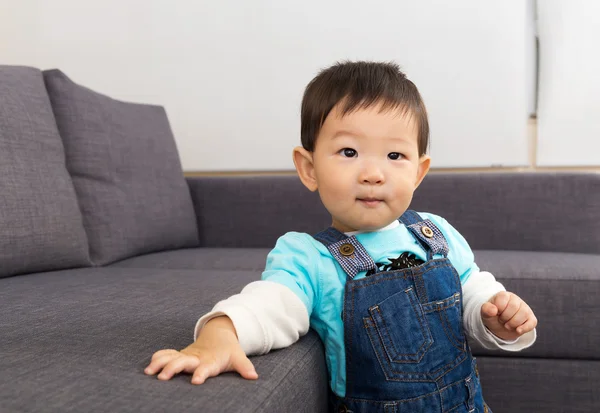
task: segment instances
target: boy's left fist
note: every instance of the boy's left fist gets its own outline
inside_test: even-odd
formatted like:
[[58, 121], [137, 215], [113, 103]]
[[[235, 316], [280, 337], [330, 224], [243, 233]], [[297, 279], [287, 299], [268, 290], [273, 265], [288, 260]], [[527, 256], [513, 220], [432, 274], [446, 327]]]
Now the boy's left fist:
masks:
[[496, 294], [487, 302], [482, 305], [481, 310], [481, 314], [484, 325], [495, 335], [500, 338], [509, 341], [513, 341], [522, 335], [533, 330], [537, 324], [537, 319], [529, 306], [519, 297], [512, 293], [503, 291]]

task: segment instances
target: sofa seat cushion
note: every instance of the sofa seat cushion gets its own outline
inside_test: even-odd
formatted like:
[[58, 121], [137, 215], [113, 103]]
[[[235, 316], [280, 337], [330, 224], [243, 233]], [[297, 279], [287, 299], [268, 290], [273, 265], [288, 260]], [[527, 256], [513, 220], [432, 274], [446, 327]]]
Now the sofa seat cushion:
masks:
[[194, 323], [219, 300], [240, 290], [246, 284], [260, 277], [257, 271], [180, 270], [119, 268], [112, 267], [40, 273], [0, 280], [0, 356], [2, 371], [0, 378], [0, 410], [8, 412], [34, 411], [55, 412], [148, 412], [167, 411], [216, 413], [242, 411], [279, 412], [326, 412], [327, 380], [323, 348], [318, 337], [312, 330], [293, 346], [252, 359], [260, 377], [255, 381], [247, 381], [232, 373], [210, 379], [202, 386], [190, 385], [190, 375], [182, 375], [169, 382], [163, 382], [144, 374], [143, 370], [154, 352], [163, 348], [181, 349], [192, 342]]
[[185, 269], [207, 270], [211, 269], [228, 270], [255, 270], [259, 274], [265, 267], [266, 259], [270, 249], [266, 248], [192, 248], [148, 254], [131, 258], [111, 264], [111, 267], [144, 268]]
[[0, 278], [24, 273], [90, 266], [87, 240], [73, 184], [66, 167], [64, 148], [56, 124], [40, 70], [28, 67], [0, 66], [0, 190], [1, 196], [0, 219]]
[[[520, 357], [537, 357], [600, 360], [600, 330], [589, 327], [600, 325], [600, 255], [568, 253], [511, 251], [487, 251], [475, 251], [475, 259], [480, 268], [492, 272], [501, 283], [510, 291], [523, 298], [533, 309], [539, 321], [537, 342], [531, 348], [512, 355]], [[480, 349], [474, 349], [475, 354], [500, 354]]]
[[598, 412], [600, 408], [600, 392], [597, 391], [600, 380], [600, 361], [590, 360], [496, 357], [487, 357], [483, 356], [476, 359], [480, 372], [484, 399], [494, 413], [513, 413], [517, 412], [538, 413], [579, 413]]
[[184, 178], [175, 142], [164, 108], [158, 106], [121, 102], [74, 83], [60, 70], [44, 71], [44, 78], [58, 127], [64, 143], [68, 170], [73, 179], [89, 241], [91, 258], [95, 265], [103, 265], [125, 258], [151, 252], [198, 246], [197, 224], [189, 189]]

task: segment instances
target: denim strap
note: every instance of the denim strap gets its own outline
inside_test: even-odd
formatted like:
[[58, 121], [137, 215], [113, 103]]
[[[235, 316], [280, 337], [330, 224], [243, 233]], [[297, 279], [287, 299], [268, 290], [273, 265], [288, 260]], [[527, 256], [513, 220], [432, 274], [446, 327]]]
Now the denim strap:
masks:
[[348, 238], [348, 236], [333, 227], [330, 227], [312, 236], [317, 240], [324, 244], [326, 247], [331, 244]]
[[416, 211], [412, 210], [406, 210], [405, 212], [398, 220], [402, 223], [408, 227], [410, 225], [415, 224], [422, 221], [423, 220], [422, 218]]
[[405, 225], [424, 249], [426, 251], [428, 260], [437, 254], [447, 257], [449, 250], [447, 242], [444, 236], [437, 226], [429, 219], [424, 220], [419, 214], [411, 210], [407, 210], [398, 220]]
[[353, 279], [360, 271], [368, 271], [377, 268], [375, 263], [362, 244], [353, 236], [349, 237], [331, 226], [313, 237], [324, 244], [334, 258], [344, 270], [349, 278]]

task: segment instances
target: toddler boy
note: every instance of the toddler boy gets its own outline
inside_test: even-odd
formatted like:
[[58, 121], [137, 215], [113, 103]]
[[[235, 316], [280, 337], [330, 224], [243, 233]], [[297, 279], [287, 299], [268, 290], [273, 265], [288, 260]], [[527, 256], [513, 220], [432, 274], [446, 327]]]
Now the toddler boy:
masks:
[[416, 86], [393, 63], [343, 62], [321, 71], [306, 87], [301, 108], [301, 147], [294, 148], [293, 157], [300, 180], [311, 191], [316, 191], [332, 217], [332, 226], [315, 235], [292, 232], [283, 235], [269, 254], [262, 280], [247, 285], [241, 293], [218, 303], [210, 313], [203, 316], [196, 325], [194, 343], [182, 350], [162, 350], [155, 353], [145, 373], [166, 380], [181, 372], [193, 373], [192, 383], [198, 384], [225, 371], [238, 371], [246, 380], [259, 377], [248, 357], [291, 345], [312, 327], [324, 342], [332, 396], [332, 410], [358, 412], [490, 412], [483, 399], [476, 365], [466, 337], [489, 349], [522, 350], [535, 342], [537, 319], [528, 305], [515, 294], [507, 292], [491, 273], [479, 270], [467, 241], [444, 219], [436, 215], [408, 210], [414, 193], [430, 168], [430, 158], [427, 154], [429, 131], [426, 109]]

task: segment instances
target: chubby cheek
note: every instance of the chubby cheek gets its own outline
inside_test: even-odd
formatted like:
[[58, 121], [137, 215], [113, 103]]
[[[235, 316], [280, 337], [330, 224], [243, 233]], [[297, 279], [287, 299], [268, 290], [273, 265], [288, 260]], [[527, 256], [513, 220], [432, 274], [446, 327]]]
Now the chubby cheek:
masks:
[[396, 196], [395, 201], [393, 205], [394, 212], [399, 215], [400, 215], [406, 211], [410, 206], [410, 204], [412, 200], [412, 194], [401, 193]]
[[402, 182], [400, 182], [392, 188], [395, 188], [394, 191], [392, 198], [396, 208], [407, 208], [411, 202], [413, 197], [414, 189], [414, 182], [407, 179]]
[[321, 188], [320, 193], [322, 201], [326, 208], [330, 211], [344, 211], [348, 206], [350, 199], [348, 196], [349, 192], [342, 187], [338, 185], [332, 184], [334, 185], [323, 187]]

